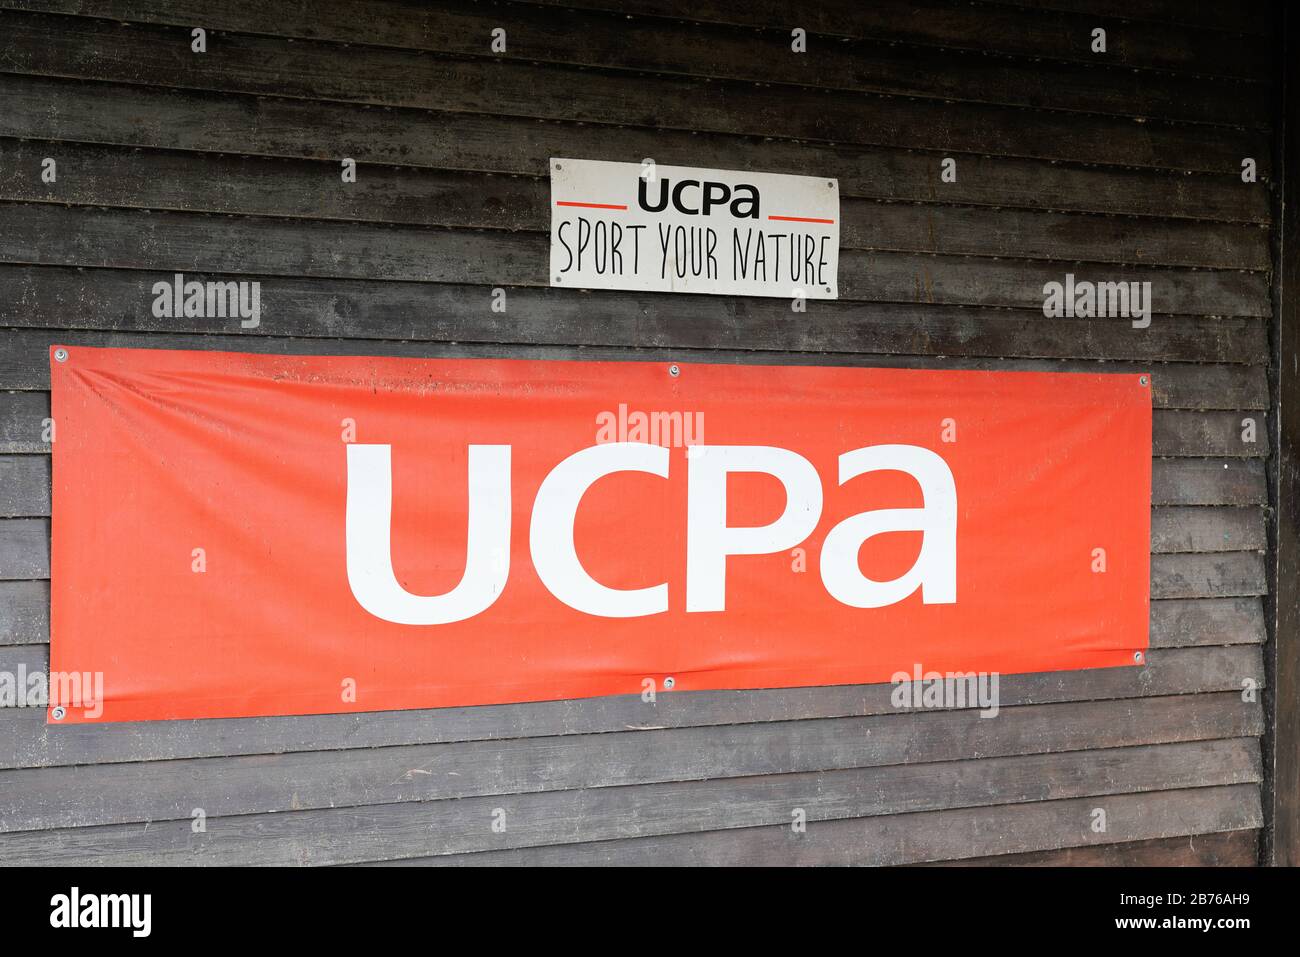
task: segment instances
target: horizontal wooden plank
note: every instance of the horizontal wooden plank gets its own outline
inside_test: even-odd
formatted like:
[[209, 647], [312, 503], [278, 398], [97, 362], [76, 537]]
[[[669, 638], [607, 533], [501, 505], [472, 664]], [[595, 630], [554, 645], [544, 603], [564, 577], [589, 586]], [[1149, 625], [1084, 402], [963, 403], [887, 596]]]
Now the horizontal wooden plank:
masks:
[[[972, 154], [961, 154], [958, 181], [944, 184], [938, 175], [941, 156], [897, 148], [832, 146], [720, 134], [599, 126], [479, 114], [390, 113], [361, 106], [270, 98], [249, 100], [215, 94], [10, 75], [0, 87], [0, 135], [194, 151], [319, 159], [335, 164], [345, 155], [361, 163], [548, 176], [550, 156], [639, 162], [649, 156], [664, 164], [805, 174], [812, 170], [839, 180], [841, 195], [900, 201], [957, 203], [1263, 223], [1270, 221], [1267, 189], [1234, 176], [1192, 176]], [[368, 175], [363, 165], [359, 185]]]
[[0, 581], [0, 645], [44, 643], [49, 641], [49, 606], [50, 594], [48, 581], [29, 580], [25, 581]]
[[[1261, 456], [1268, 454], [1263, 412], [1198, 412], [1175, 410], [1155, 410], [1153, 414], [1153, 453], [1157, 456], [1220, 456], [1224, 455]], [[0, 392], [0, 453], [48, 453], [51, 449], [51, 425], [49, 392], [24, 391], [20, 392]], [[1258, 441], [1246, 444], [1240, 441], [1243, 417], [1257, 422]], [[1172, 550], [1226, 550], [1189, 548]]]
[[1152, 482], [1152, 505], [1266, 505], [1268, 501], [1263, 462], [1256, 460], [1175, 459], [1158, 459], [1153, 463]]
[[[211, 829], [220, 834], [226, 818], [237, 815], [398, 805], [395, 821], [412, 805], [458, 834], [449, 850], [481, 849], [557, 840], [593, 840], [639, 833], [670, 833], [789, 822], [791, 807], [803, 807], [810, 821], [1093, 795], [1258, 782], [1261, 775], [1258, 741], [1250, 738], [1124, 747], [1058, 754], [1047, 750], [1011, 757], [997, 753], [972, 761], [928, 762], [923, 753], [948, 753], [952, 749], [921, 747], [922, 754], [902, 764], [838, 766], [723, 777], [693, 761], [688, 749], [699, 733], [682, 729], [648, 753], [628, 754], [638, 766], [612, 774], [598, 763], [610, 760], [620, 734], [568, 739], [556, 754], [506, 752], [492, 771], [493, 758], [478, 744], [479, 758], [451, 754], [455, 745], [316, 754], [0, 772], [7, 799], [0, 815], [0, 851], [25, 843], [19, 832], [187, 819], [199, 801]], [[823, 748], [794, 741], [781, 761], [749, 759], [752, 767], [802, 767], [824, 763]], [[508, 800], [506, 839], [492, 832], [480, 802], [489, 795]], [[713, 742], [735, 731], [715, 728], [701, 760], [714, 753]], [[650, 745], [651, 733], [635, 733], [628, 743]], [[537, 813], [568, 810], [547, 823]], [[623, 783], [611, 788], [600, 783], [608, 777]], [[1049, 739], [1033, 743], [1033, 748], [1051, 748]], [[564, 797], [541, 797], [538, 792], [560, 792]]]
[[[243, 157], [5, 138], [0, 139], [0, 199], [112, 207], [543, 232], [550, 229], [550, 186], [543, 178], [368, 165], [356, 184], [340, 184], [338, 162]], [[1268, 234], [1264, 228], [1248, 224], [1060, 213], [1014, 209], [907, 203], [845, 198], [841, 204], [841, 243], [845, 248], [942, 254], [1260, 270], [1269, 268]], [[45, 157], [56, 159], [60, 179], [47, 184], [39, 174]]]
[[1267, 456], [1269, 449], [1267, 421], [1265, 413], [1157, 411], [1153, 419], [1153, 450], [1155, 455], [1172, 457], [1176, 456], [1257, 457]]
[[[1267, 329], [1263, 319], [1154, 319], [1148, 329], [1135, 329], [1123, 319], [1046, 320], [1039, 309], [943, 308], [926, 304], [807, 301], [807, 312], [796, 316], [786, 300], [559, 289], [284, 277], [260, 280], [261, 314], [257, 328], [244, 329], [239, 318], [154, 317], [155, 282], [175, 282], [171, 272], [0, 265], [0, 326], [109, 329], [168, 332], [235, 333], [240, 341], [264, 335], [579, 346], [744, 350], [751, 354], [777, 351], [944, 357], [945, 364], [958, 368], [967, 358], [1003, 356], [1121, 360], [1115, 365], [1041, 363], [1024, 367], [1068, 371], [1153, 372], [1157, 407], [1255, 409], [1267, 406]], [[8, 333], [0, 342], [0, 388], [32, 388], [5, 357], [23, 358], [25, 348], [47, 334]], [[1214, 366], [1124, 365], [1182, 360], [1259, 364], [1253, 372]], [[239, 281], [238, 275], [186, 272], [186, 281]], [[505, 312], [493, 308], [494, 289], [502, 289]], [[198, 337], [171, 338], [203, 347]]]
[[0, 519], [0, 580], [26, 580], [48, 578], [50, 571], [50, 526], [48, 520], [36, 518], [17, 518], [13, 519]]
[[51, 474], [50, 457], [46, 455], [0, 455], [0, 517], [49, 516], [51, 507]]
[[1262, 595], [1267, 591], [1266, 577], [1263, 554], [1258, 552], [1226, 552], [1215, 554], [1175, 554], [1153, 555], [1151, 561], [1151, 595], [1152, 599], [1175, 598], [1228, 597]]
[[[1260, 828], [1263, 822], [1258, 786], [1247, 784], [1109, 797], [1102, 803], [1093, 798], [887, 816], [825, 822], [794, 835], [788, 825], [576, 844], [408, 859], [410, 865], [479, 866], [697, 866], [893, 865], [1092, 845]], [[1092, 831], [1093, 811], [1100, 803], [1107, 812], [1107, 831], [1099, 833]], [[58, 832], [75, 837], [80, 831]], [[86, 844], [87, 853], [98, 845]], [[179, 824], [173, 826], [182, 840]]]
[[1085, 847], [1077, 847], [974, 858], [951, 862], [938, 862], [925, 866], [960, 866], [983, 867], [997, 866], [1030, 867], [1251, 867], [1259, 865], [1259, 830], [1239, 830]]
[[[0, 212], [11, 224], [0, 236], [0, 262], [151, 270], [238, 273], [244, 278], [282, 276], [549, 287], [549, 239], [545, 234], [453, 230], [336, 222], [214, 216], [190, 213], [60, 207], [50, 204], [0, 204]], [[1148, 282], [1155, 323], [1164, 315], [1269, 316], [1271, 311], [1266, 274], [1252, 272], [1055, 263], [1036, 261], [845, 250], [839, 256], [839, 296], [845, 300], [979, 305], [1043, 310], [1045, 284], [1075, 276], [1076, 282]], [[1132, 324], [1111, 319], [1117, 330]]]
[[[364, 51], [368, 64], [396, 62], [392, 49], [416, 50], [510, 60], [797, 85], [838, 90], [1233, 125], [1267, 126], [1270, 118], [1267, 97], [1243, 95], [1240, 82], [1117, 67], [1096, 56], [1087, 65], [1036, 58], [1033, 62], [966, 51], [933, 49], [815, 35], [807, 37], [809, 56], [791, 54], [789, 28], [738, 31], [726, 26], [623, 16], [569, 9], [540, 9], [519, 4], [495, 5], [489, 12], [474, 4], [444, 0], [414, 6], [371, 0], [360, 18], [354, 2], [325, 2], [303, 7], [245, 1], [214, 6], [200, 2], [157, 4], [142, 0], [111, 0], [88, 5], [80, 0], [6, 0], [4, 8], [99, 17], [113, 21], [182, 27], [186, 34], [198, 22], [208, 30], [300, 40], [322, 40], [390, 49]], [[504, 50], [491, 51], [485, 39], [500, 27], [509, 37]], [[226, 36], [211, 42], [224, 52]]]
[[[1098, 15], [1096, 11], [1078, 12], [1059, 9], [1026, 9], [986, 3], [959, 4], [936, 0], [861, 5], [847, 0], [839, 0], [799, 9], [798, 21], [810, 30], [848, 37], [868, 37], [929, 46], [1097, 63], [1099, 56], [1090, 52], [1091, 29], [1100, 26], [1108, 29], [1107, 61], [1140, 70], [1156, 69], [1266, 79], [1275, 55], [1274, 47], [1259, 37], [1190, 28], [1184, 21], [1158, 27]], [[688, 13], [675, 0], [527, 0], [548, 6], [578, 7], [638, 16], [661, 16], [756, 27], [784, 24], [790, 20], [789, 6], [779, 0], [708, 0], [691, 4]]]
[[355, 53], [342, 45], [223, 34], [219, 55], [192, 55], [188, 29], [150, 27], [79, 18], [0, 12], [0, 72], [380, 106], [713, 132], [826, 142], [979, 153], [1065, 161], [1087, 160], [1116, 165], [1240, 174], [1242, 156], [1255, 157], [1260, 171], [1267, 177], [1271, 153], [1263, 131], [1137, 121], [1128, 118], [1037, 110], [1028, 123], [1024, 111], [1009, 107], [871, 95], [846, 97], [833, 91], [784, 86], [777, 110], [770, 90], [757, 83], [663, 75], [652, 77], [603, 70], [595, 83], [590, 72], [570, 67], [399, 51], [368, 51], [365, 70], [355, 69]]
[[50, 396], [48, 392], [0, 392], [0, 453], [26, 453], [47, 454], [51, 451], [50, 440], [55, 436], [51, 430], [52, 420], [50, 416]]
[[1221, 552], [1263, 550], [1267, 547], [1266, 520], [1263, 508], [1241, 507], [1162, 507], [1152, 509], [1151, 526], [1152, 551], [1156, 553], [1187, 552]]
[[1152, 648], [1165, 648], [1246, 643], [1261, 644], [1266, 640], [1262, 602], [1259, 596], [1210, 599], [1172, 599], [1151, 601], [1150, 643]]
[[1197, 27], [1256, 36], [1270, 36], [1276, 28], [1270, 4], [1257, 0], [1244, 4], [1227, 5], [1217, 0], [996, 0], [1017, 7], [1111, 16], [1132, 20]]
[[[891, 699], [893, 684], [812, 688], [661, 694], [651, 703], [635, 695], [563, 701], [378, 713], [48, 726], [43, 708], [0, 709], [0, 768], [93, 764], [226, 755], [259, 754], [519, 738], [844, 717], [898, 714]], [[998, 692], [1003, 707], [1087, 700], [1115, 702], [1145, 696], [1217, 694], [1240, 701], [1243, 687], [1264, 687], [1263, 659], [1258, 646], [1236, 646], [1151, 650], [1145, 666], [1002, 676]], [[48, 668], [47, 647], [40, 645], [0, 646], [0, 670], [16, 672], [21, 665], [30, 673]]]
[[50, 579], [50, 520], [43, 518], [2, 518], [0, 522], [0, 582]]

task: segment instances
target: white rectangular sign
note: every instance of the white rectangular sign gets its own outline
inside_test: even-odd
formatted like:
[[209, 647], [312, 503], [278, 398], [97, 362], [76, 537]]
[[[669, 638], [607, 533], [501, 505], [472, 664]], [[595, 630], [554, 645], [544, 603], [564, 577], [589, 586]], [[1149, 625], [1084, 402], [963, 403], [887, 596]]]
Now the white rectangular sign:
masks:
[[815, 299], [838, 299], [839, 195], [836, 179], [644, 164], [552, 158], [551, 163], [551, 286], [573, 288], [618, 289]]

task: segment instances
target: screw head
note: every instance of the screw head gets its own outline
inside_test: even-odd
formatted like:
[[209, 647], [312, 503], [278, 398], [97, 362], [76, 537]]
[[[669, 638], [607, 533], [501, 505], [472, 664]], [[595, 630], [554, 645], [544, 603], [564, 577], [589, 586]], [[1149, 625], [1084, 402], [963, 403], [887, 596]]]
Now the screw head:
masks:
[[669, 375], [675, 377], [679, 376], [680, 372], [678, 365], [672, 363], [668, 369]]
[[51, 717], [55, 720], [62, 720], [66, 714], [66, 709], [62, 706], [55, 706], [51, 712]]
[[665, 689], [672, 689], [675, 685], [675, 679], [670, 676], [664, 678], [663, 684]]
[[55, 349], [54, 358], [59, 362], [65, 362], [68, 357], [68, 353], [66, 349], [62, 348]]

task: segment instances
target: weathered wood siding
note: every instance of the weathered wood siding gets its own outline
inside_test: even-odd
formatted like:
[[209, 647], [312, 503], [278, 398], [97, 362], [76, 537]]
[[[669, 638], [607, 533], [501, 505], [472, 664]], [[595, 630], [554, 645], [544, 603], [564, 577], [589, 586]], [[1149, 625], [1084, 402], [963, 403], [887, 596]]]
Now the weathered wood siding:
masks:
[[[50, 494], [47, 347], [51, 342], [334, 354], [636, 358], [966, 368], [1153, 371], [1152, 646], [1147, 667], [1004, 677], [1001, 714], [894, 711], [887, 686], [686, 694], [361, 715], [48, 728], [42, 709], [0, 709], [0, 862], [413, 863], [1253, 863], [1259, 841], [1262, 711], [1242, 685], [1263, 680], [1265, 557], [1275, 33], [1267, 6], [1169, 0], [1023, 0], [1019, 2], [712, 0], [567, 0], [563, 3], [0, 0], [0, 670], [47, 667]], [[801, 316], [780, 300], [547, 289], [548, 158], [554, 155], [838, 176], [843, 197], [840, 302], [812, 302]], [[262, 281], [262, 324], [151, 316], [152, 284], [175, 273]], [[1069, 272], [1080, 278], [1150, 280], [1157, 315], [1146, 330], [1119, 319], [1044, 319], [1042, 285]], [[358, 183], [340, 183], [341, 157], [359, 161]], [[808, 30], [808, 54], [789, 52], [794, 27]], [[191, 27], [207, 28], [207, 53], [191, 52]], [[808, 833], [790, 832], [794, 807], [807, 809]], [[939, 181], [944, 156], [957, 159], [957, 182]], [[1256, 160], [1260, 182], [1242, 183], [1242, 158]], [[490, 310], [494, 287], [508, 290], [508, 313]], [[1093, 28], [1107, 30], [1108, 53], [1090, 51]], [[495, 27], [507, 30], [507, 53], [488, 50]], [[58, 160], [56, 183], [40, 178], [45, 156]], [[191, 831], [193, 808], [207, 812], [206, 833]], [[507, 810], [507, 832], [491, 830], [494, 808]], [[1257, 441], [1242, 442], [1243, 419], [1256, 420]], [[1106, 810], [1106, 832], [1092, 830], [1094, 808]]]

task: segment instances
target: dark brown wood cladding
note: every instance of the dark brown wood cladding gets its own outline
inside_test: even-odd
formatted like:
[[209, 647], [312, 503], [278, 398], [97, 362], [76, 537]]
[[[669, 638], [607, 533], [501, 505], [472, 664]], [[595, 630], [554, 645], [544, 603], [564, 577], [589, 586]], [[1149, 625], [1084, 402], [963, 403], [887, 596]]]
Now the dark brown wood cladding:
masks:
[[[1262, 798], [1269, 500], [1267, 479], [1277, 413], [1270, 394], [1276, 38], [1271, 7], [1162, 0], [1042, 0], [789, 3], [785, 0], [621, 0], [266, 3], [128, 0], [0, 0], [0, 672], [48, 667], [50, 483], [48, 346], [106, 345], [343, 355], [502, 356], [1150, 373], [1153, 393], [1151, 648], [1142, 667], [1002, 677], [1000, 715], [895, 709], [888, 685], [673, 694], [355, 715], [49, 727], [40, 708], [0, 708], [0, 859], [6, 863], [579, 864], [1253, 864], [1267, 823]], [[554, 289], [547, 286], [548, 157], [563, 156], [826, 175], [841, 181], [840, 301], [812, 303], [797, 317], [783, 300]], [[173, 275], [261, 280], [262, 323], [153, 316], [151, 286]], [[1153, 321], [1043, 318], [1043, 285], [1065, 277], [1152, 282]], [[790, 53], [791, 29], [808, 30], [809, 53]], [[807, 834], [790, 833], [790, 808], [808, 811]], [[360, 163], [356, 184], [339, 182], [343, 156]], [[485, 826], [496, 807], [510, 814], [506, 835]], [[191, 28], [208, 30], [207, 53], [190, 51]], [[1108, 53], [1090, 51], [1093, 28], [1107, 29]], [[957, 182], [939, 180], [940, 160], [957, 159]], [[495, 27], [507, 29], [506, 53], [488, 48]], [[192, 833], [190, 811], [207, 812], [207, 833]], [[1255, 159], [1259, 181], [1242, 182], [1242, 159]], [[1107, 808], [1108, 830], [1089, 827], [1096, 806]], [[45, 157], [58, 161], [56, 182], [40, 178]], [[507, 312], [490, 310], [495, 289], [505, 290]]]
[[1275, 212], [1279, 221], [1274, 231], [1276, 266], [1274, 279], [1275, 329], [1276, 454], [1272, 463], [1273, 518], [1270, 529], [1272, 597], [1268, 605], [1272, 640], [1266, 660], [1271, 686], [1264, 699], [1271, 718], [1264, 744], [1264, 806], [1269, 826], [1264, 834], [1262, 858], [1276, 865], [1293, 867], [1300, 864], [1300, 596], [1300, 467], [1300, 372], [1296, 357], [1300, 352], [1300, 196], [1300, 64], [1295, 59], [1300, 47], [1300, 16], [1289, 6], [1284, 12], [1279, 32], [1285, 63], [1281, 79], [1281, 129], [1275, 148], [1285, 167], [1283, 189], [1275, 191]]

